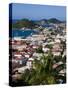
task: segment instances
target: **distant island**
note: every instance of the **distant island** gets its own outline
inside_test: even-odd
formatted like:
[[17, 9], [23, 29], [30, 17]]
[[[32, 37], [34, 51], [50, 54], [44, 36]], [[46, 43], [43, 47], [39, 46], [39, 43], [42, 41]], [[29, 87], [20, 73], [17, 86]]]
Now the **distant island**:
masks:
[[19, 29], [24, 28], [28, 28], [33, 29], [38, 26], [44, 26], [42, 25], [46, 26], [44, 25], [52, 23], [54, 24], [58, 24], [63, 22], [65, 21], [61, 21], [55, 18], [47, 19], [35, 20], [30, 20], [25, 18], [20, 20], [15, 20], [14, 23], [12, 19], [12, 28], [16, 28]]

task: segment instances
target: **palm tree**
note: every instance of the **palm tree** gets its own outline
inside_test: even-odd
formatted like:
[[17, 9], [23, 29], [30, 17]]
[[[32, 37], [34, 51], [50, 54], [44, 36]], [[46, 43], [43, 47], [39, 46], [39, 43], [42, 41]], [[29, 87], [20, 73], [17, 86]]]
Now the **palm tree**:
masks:
[[[60, 73], [59, 72], [64, 69], [65, 69], [65, 65], [66, 67], [65, 63], [63, 63], [59, 65], [55, 68], [53, 70], [53, 66], [54, 62], [53, 64], [54, 58], [53, 56], [50, 52], [49, 54], [46, 58], [44, 54], [43, 55], [40, 59], [41, 60], [38, 60], [36, 59], [33, 64], [35, 68], [33, 71], [34, 71], [34, 76], [32, 73], [32, 76], [29, 81], [30, 84], [34, 85], [35, 83], [35, 85], [38, 84], [52, 84], [61, 83], [60, 80], [63, 80], [61, 81], [65, 83], [66, 81], [65, 73], [64, 72], [64, 76]], [[62, 60], [62, 58], [60, 59]], [[62, 62], [63, 62], [64, 61], [62, 61]]]
[[[54, 84], [65, 83], [66, 81], [66, 73], [65, 72], [61, 73], [59, 73], [59, 72], [67, 67], [65, 67], [66, 65], [67, 64], [63, 63], [59, 65], [55, 68], [53, 68], [53, 65], [58, 62], [61, 61], [63, 62], [64, 60], [62, 59], [66, 59], [61, 57], [62, 56], [56, 57], [54, 57], [51, 53], [50, 51], [48, 55], [49, 56], [45, 56], [45, 54], [42, 55], [42, 58], [41, 56], [39, 60], [37, 59], [34, 60], [33, 64], [33, 68], [29, 70], [26, 70], [22, 76], [21, 80], [22, 80], [28, 84], [26, 85], [41, 85], [50, 84]], [[55, 58], [56, 62], [54, 64], [54, 60]]]
[[[33, 83], [34, 84], [35, 83], [35, 80], [37, 80], [36, 83], [38, 83], [38, 84], [54, 84], [54, 83], [57, 83], [55, 82], [55, 78], [53, 77], [53, 75], [52, 75], [52, 60], [53, 60], [52, 54], [49, 54], [46, 58], [45, 55], [43, 54], [43, 56], [40, 58], [40, 60], [35, 60], [33, 64], [35, 68], [35, 72], [37, 72], [34, 74], [34, 77], [33, 77], [30, 79], [29, 83]], [[33, 78], [35, 78], [34, 80]], [[34, 82], [34, 83], [33, 82]]]

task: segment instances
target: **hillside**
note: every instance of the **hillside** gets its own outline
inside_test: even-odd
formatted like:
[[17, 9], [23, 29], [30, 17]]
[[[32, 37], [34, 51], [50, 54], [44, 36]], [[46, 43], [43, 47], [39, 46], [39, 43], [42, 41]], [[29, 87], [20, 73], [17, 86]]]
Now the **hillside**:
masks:
[[12, 27], [15, 28], [23, 28], [21, 27], [31, 28], [31, 29], [35, 27], [37, 24], [38, 26], [41, 25], [43, 26], [50, 23], [57, 23], [55, 24], [60, 23], [61, 23], [61, 21], [55, 18], [50, 18], [52, 19], [47, 19], [49, 20], [45, 19], [37, 20], [35, 21], [27, 19], [24, 19], [16, 21], [16, 23], [12, 23]]

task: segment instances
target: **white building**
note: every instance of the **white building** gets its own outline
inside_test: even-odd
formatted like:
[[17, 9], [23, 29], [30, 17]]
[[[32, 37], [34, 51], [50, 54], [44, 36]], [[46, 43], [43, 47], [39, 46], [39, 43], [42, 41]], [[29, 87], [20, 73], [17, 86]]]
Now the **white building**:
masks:
[[51, 49], [47, 48], [42, 48], [43, 52], [45, 52], [45, 53], [49, 51]]
[[33, 58], [29, 58], [26, 64], [26, 66], [28, 69], [32, 68], [32, 63], [34, 59]]
[[42, 35], [32, 35], [31, 39], [33, 40], [31, 41], [38, 41], [45, 40], [47, 38], [45, 36], [41, 34]]

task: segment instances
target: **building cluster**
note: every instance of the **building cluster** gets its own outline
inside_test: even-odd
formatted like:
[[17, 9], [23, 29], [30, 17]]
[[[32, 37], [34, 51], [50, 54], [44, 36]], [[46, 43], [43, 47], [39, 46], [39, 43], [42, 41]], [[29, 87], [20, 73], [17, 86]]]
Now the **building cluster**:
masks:
[[[61, 55], [62, 51], [63, 52], [63, 56], [66, 55], [66, 48], [64, 47], [66, 42], [66, 35], [65, 24], [63, 23], [61, 24], [55, 24], [53, 28], [53, 26], [49, 27], [46, 27], [44, 28], [42, 26], [37, 28], [39, 28], [39, 34], [35, 34], [27, 37], [26, 38], [16, 37], [10, 38], [9, 42], [10, 46], [11, 47], [9, 47], [12, 52], [12, 56], [10, 53], [11, 58], [10, 56], [10, 62], [12, 62], [12, 71], [13, 75], [11, 75], [15, 78], [17, 74], [17, 72], [22, 73], [27, 69], [33, 68], [32, 67], [32, 63], [36, 58], [40, 58], [42, 56], [42, 52], [39, 53], [39, 49], [41, 48], [45, 56], [49, 54], [47, 53], [50, 52], [55, 56], [57, 56]], [[56, 67], [57, 64], [56, 64], [52, 67]], [[43, 28], [43, 29], [44, 30], [40, 30], [40, 28]]]

